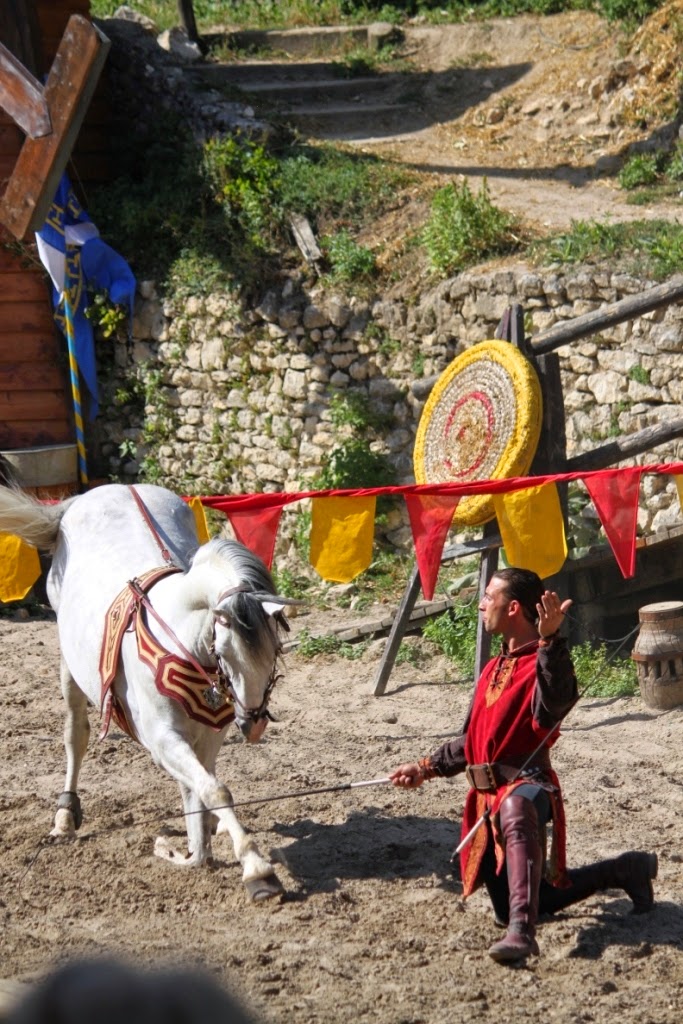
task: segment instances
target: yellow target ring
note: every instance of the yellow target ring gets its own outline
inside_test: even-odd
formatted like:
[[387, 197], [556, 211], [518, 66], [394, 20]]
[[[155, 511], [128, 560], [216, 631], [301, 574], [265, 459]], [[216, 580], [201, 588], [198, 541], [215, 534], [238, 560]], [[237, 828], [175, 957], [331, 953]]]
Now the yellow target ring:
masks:
[[[524, 475], [531, 466], [540, 435], [542, 420], [542, 395], [539, 380], [531, 363], [509, 342], [492, 340], [479, 343], [455, 358], [439, 378], [425, 403], [417, 431], [414, 453], [414, 470], [417, 483], [465, 483]], [[494, 518], [495, 510], [492, 495], [473, 495], [461, 499], [454, 514], [453, 526], [477, 526]]]

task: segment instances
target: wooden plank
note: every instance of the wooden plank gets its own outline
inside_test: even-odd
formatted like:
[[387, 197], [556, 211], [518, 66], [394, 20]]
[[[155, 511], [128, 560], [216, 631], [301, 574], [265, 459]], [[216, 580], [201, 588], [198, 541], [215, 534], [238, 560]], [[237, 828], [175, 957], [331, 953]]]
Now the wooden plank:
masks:
[[33, 302], [22, 303], [18, 302], [6, 302], [2, 308], [2, 316], [0, 320], [0, 339], [3, 334], [15, 334], [25, 331], [38, 331], [42, 330], [51, 333], [54, 329], [54, 322], [50, 308], [47, 303], [43, 306], [38, 306]]
[[23, 143], [23, 136], [15, 121], [0, 122], [0, 152], [7, 156], [17, 156]]
[[69, 419], [62, 418], [51, 420], [44, 417], [36, 420], [19, 422], [3, 418], [0, 414], [0, 448], [7, 450], [20, 449], [36, 446], [52, 444], [74, 443], [74, 432]]
[[40, 139], [27, 139], [21, 150], [0, 207], [0, 220], [16, 238], [22, 238], [30, 231], [39, 230], [44, 222], [59, 181], [70, 155], [109, 48], [109, 40], [83, 16], [73, 14], [68, 24], [45, 86], [45, 94], [53, 125], [53, 133]]
[[62, 389], [51, 391], [43, 391], [34, 393], [7, 391], [0, 391], [0, 421], [13, 421], [17, 422], [31, 420], [35, 421], [46, 420], [58, 420], [65, 417], [67, 408], [65, 396]]
[[[58, 340], [53, 331], [29, 331], [12, 334], [6, 334], [2, 332], [2, 317], [0, 317], [0, 365], [25, 361], [35, 364], [42, 362], [49, 362], [58, 363], [62, 349]], [[64, 342], [64, 352], [66, 349], [66, 342]]]
[[66, 381], [64, 375], [60, 367], [55, 363], [40, 363], [26, 362], [8, 363], [0, 362], [0, 393], [8, 391], [21, 391], [27, 393], [61, 390], [65, 389]]
[[12, 273], [5, 272], [0, 275], [0, 310], [8, 301], [19, 302], [35, 301], [40, 302], [50, 301], [50, 288], [45, 277], [29, 270]]
[[52, 124], [46, 100], [40, 83], [0, 41], [0, 104], [22, 130], [31, 138], [38, 138], [46, 135], [52, 131]]

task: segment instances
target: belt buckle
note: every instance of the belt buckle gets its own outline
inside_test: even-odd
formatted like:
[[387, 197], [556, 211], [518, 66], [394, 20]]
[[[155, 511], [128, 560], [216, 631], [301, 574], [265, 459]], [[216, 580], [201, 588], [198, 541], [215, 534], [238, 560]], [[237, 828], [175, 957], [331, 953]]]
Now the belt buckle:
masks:
[[[494, 774], [492, 765], [488, 762], [483, 764], [466, 767], [465, 774], [470, 786], [479, 792], [496, 792], [498, 787]], [[484, 772], [487, 782], [487, 786], [485, 789], [480, 787], [475, 780], [472, 768], [474, 768]]]

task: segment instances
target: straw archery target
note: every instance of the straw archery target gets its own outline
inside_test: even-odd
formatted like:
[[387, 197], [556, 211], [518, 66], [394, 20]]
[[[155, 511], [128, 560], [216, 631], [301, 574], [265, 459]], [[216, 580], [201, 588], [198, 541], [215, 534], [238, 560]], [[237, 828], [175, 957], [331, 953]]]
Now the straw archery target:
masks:
[[[417, 431], [414, 455], [414, 470], [417, 483], [464, 483], [524, 475], [530, 467], [539, 440], [542, 418], [542, 398], [538, 378], [530, 362], [510, 342], [486, 341], [474, 346], [454, 359], [438, 380], [426, 402]], [[454, 526], [477, 526], [495, 517], [492, 495], [473, 495], [460, 500], [453, 518]]]

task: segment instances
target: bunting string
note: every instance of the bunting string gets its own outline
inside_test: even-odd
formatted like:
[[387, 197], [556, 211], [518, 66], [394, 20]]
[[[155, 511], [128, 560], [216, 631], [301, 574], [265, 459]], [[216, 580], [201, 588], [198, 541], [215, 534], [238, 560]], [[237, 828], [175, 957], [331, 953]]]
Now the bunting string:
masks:
[[[643, 475], [668, 475], [674, 479], [680, 500], [683, 493], [683, 461], [657, 464], [462, 483], [411, 484], [377, 487], [185, 497], [194, 511], [200, 542], [209, 537], [203, 508], [218, 510], [227, 516], [237, 537], [271, 568], [282, 510], [288, 505], [311, 499], [313, 504], [310, 543], [310, 561], [324, 580], [348, 582], [367, 568], [371, 559], [376, 497], [401, 497], [405, 501], [412, 532], [417, 565], [424, 595], [428, 601], [433, 596], [443, 550], [460, 497], [487, 494], [493, 497], [507, 563], [534, 570], [543, 578], [560, 571], [568, 554], [561, 508], [556, 492], [557, 485], [579, 482], [586, 486], [624, 579], [636, 575], [636, 538], [640, 482]], [[26, 593], [39, 574], [34, 559], [29, 580], [23, 556], [4, 560], [4, 575], [15, 573], [17, 580], [0, 580], [0, 595]]]

